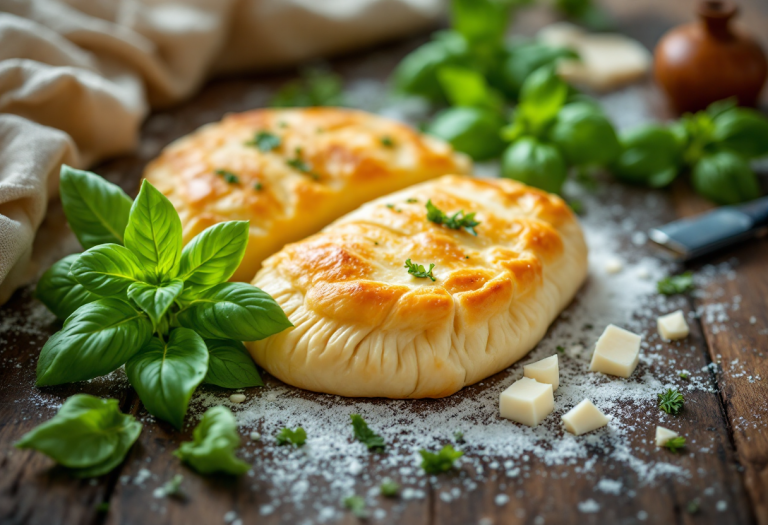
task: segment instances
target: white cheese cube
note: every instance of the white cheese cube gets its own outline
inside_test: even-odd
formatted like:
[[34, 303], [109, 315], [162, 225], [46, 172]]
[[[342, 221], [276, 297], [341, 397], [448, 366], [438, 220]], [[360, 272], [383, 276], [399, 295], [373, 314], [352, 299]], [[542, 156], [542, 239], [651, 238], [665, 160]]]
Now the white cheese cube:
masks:
[[659, 335], [664, 339], [671, 340], [683, 339], [689, 335], [689, 328], [687, 324], [682, 310], [678, 310], [670, 314], [663, 316], [657, 318], [657, 326]]
[[623, 269], [623, 264], [621, 260], [616, 258], [611, 258], [606, 261], [605, 267], [605, 271], [610, 274], [615, 274], [621, 272]]
[[557, 390], [559, 383], [559, 366], [557, 353], [552, 356], [531, 364], [524, 366], [524, 376], [528, 378], [534, 379], [540, 383], [552, 384], [553, 390]]
[[679, 436], [678, 433], [664, 427], [658, 426], [656, 428], [655, 443], [657, 447], [662, 447], [671, 439]]
[[605, 330], [597, 342], [589, 370], [627, 378], [632, 374], [638, 363], [641, 338], [640, 336], [611, 324]]
[[523, 377], [501, 393], [500, 398], [500, 416], [529, 426], [536, 426], [550, 414], [554, 407], [553, 389], [551, 384], [540, 383], [533, 379]]
[[566, 430], [575, 435], [580, 435], [605, 426], [609, 422], [609, 418], [598, 409], [589, 399], [585, 399], [574, 407], [564, 415], [562, 417]]

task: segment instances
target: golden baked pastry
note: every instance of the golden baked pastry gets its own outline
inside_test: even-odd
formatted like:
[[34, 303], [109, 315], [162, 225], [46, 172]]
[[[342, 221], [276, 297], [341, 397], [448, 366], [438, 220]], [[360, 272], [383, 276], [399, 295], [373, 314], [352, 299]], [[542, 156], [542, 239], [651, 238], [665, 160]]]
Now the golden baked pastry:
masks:
[[181, 216], [185, 243], [210, 225], [229, 220], [250, 220], [250, 237], [245, 256], [232, 280], [248, 281], [252, 279], [264, 258], [278, 251], [283, 245], [315, 233], [332, 221], [373, 198], [449, 173], [467, 173], [471, 164], [465, 155], [455, 153], [448, 144], [420, 133], [403, 124], [360, 111], [337, 108], [308, 108], [304, 109], [265, 109], [230, 115], [172, 143], [146, 168], [144, 176], [170, 199]]
[[[286, 247], [266, 260], [252, 283], [272, 295], [296, 326], [258, 342], [246, 343], [256, 362], [282, 381], [304, 389], [346, 396], [405, 398], [444, 397], [497, 372], [523, 357], [544, 335], [550, 323], [570, 301], [587, 274], [587, 249], [579, 224], [567, 205], [558, 197], [511, 180], [445, 176], [375, 200], [334, 222], [316, 235]], [[427, 220], [427, 201], [451, 216], [461, 210], [476, 214], [476, 236], [465, 229], [454, 229]], [[413, 277], [404, 266], [407, 259], [428, 269], [432, 263], [434, 279]]]

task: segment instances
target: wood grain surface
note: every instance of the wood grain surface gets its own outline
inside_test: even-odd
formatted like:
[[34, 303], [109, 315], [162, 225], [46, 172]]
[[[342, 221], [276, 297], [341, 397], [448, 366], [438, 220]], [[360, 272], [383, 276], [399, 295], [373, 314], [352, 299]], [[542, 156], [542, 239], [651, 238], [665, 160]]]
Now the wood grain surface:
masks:
[[[674, 344], [664, 344], [659, 353], [676, 359], [679, 367], [697, 371], [709, 366], [712, 392], [696, 391], [686, 395], [685, 420], [694, 423], [688, 439], [710, 442], [709, 453], [682, 454], [674, 461], [695, 475], [683, 483], [669, 477], [648, 485], [627, 465], [597, 454], [592, 472], [583, 476], [576, 465], [547, 466], [533, 456], [526, 468], [531, 475], [509, 480], [490, 466], [501, 458], [483, 457], [483, 485], [447, 502], [442, 496], [477, 472], [458, 472], [428, 479], [425, 499], [384, 501], [386, 520], [368, 520], [373, 523], [431, 524], [624, 523], [768, 524], [768, 436], [764, 422], [754, 420], [756, 411], [768, 418], [768, 238], [741, 246], [713, 262], [733, 262], [734, 272], [714, 275], [703, 294], [691, 296], [686, 308], [702, 312], [686, 343], [687, 352]], [[76, 480], [41, 454], [13, 449], [13, 441], [53, 414], [52, 404], [80, 391], [118, 398], [122, 409], [145, 420], [146, 413], [120, 370], [103, 379], [41, 391], [34, 388], [34, 371], [40, 347], [61, 325], [49, 322], [30, 330], [29, 318], [39, 314], [29, 287], [18, 291], [0, 310], [0, 321], [7, 326], [0, 349], [0, 524], [220, 524], [228, 512], [234, 511], [243, 524], [314, 523], [318, 514], [311, 498], [301, 506], [265, 516], [259, 510], [270, 501], [267, 482], [250, 477], [196, 476], [172, 455], [179, 442], [190, 438], [190, 430], [179, 432], [164, 423], [148, 423], [120, 469], [94, 480]], [[105, 164], [94, 170], [135, 196], [142, 169], [168, 143], [229, 112], [267, 105], [269, 91], [294, 75], [285, 74], [216, 80], [188, 102], [152, 115], [145, 124], [137, 153]], [[650, 47], [663, 31], [686, 18], [691, 3], [663, 1], [631, 2], [607, 1], [621, 28]], [[362, 78], [385, 79], [398, 60], [424, 38], [364, 51], [331, 63], [347, 82]], [[78, 247], [64, 224], [61, 208], [53, 202], [35, 246], [49, 257], [38, 258], [43, 266]], [[708, 206], [679, 185], [673, 191], [662, 192], [652, 220], [661, 222]], [[184, 499], [157, 499], [135, 479], [148, 476], [154, 488], [177, 473], [185, 474]], [[768, 40], [768, 8], [765, 2], [754, 0], [744, 4], [745, 23]], [[517, 19], [516, 32], [528, 34], [551, 19], [547, 11], [536, 9]], [[661, 99], [650, 83], [638, 89], [640, 101], [662, 119], [667, 116]], [[595, 480], [605, 475], [623, 482], [621, 495], [595, 494]], [[633, 447], [646, 446], [649, 455], [661, 453], [649, 444], [648, 425], [640, 425], [627, 437]], [[624, 208], [639, 210], [646, 197], [645, 189], [620, 190]], [[504, 372], [455, 395], [469, 397], [496, 386], [505, 377]], [[451, 399], [414, 401], [412, 411], [439, 410], [455, 401]], [[727, 321], [714, 314], [721, 305], [713, 297], [739, 297], [739, 307], [727, 310]], [[589, 498], [596, 498], [602, 509], [599, 514], [578, 513], [576, 504]], [[265, 443], [244, 441], [244, 450], [252, 455], [271, 454]], [[635, 246], [629, 238], [621, 238], [623, 250], [636, 256], [646, 255], [649, 248]], [[364, 477], [356, 491], [361, 494], [376, 482]], [[692, 501], [701, 500], [701, 511], [691, 514], [687, 509]], [[346, 512], [338, 523], [359, 523], [358, 519]], [[507, 495], [510, 504], [495, 504], [497, 495]], [[638, 420], [648, 421], [656, 416], [637, 412]], [[651, 337], [656, 327], [649, 323], [645, 335]], [[716, 510], [714, 502], [724, 502], [725, 509]], [[313, 479], [321, 491], [324, 481]], [[691, 267], [700, 271], [702, 262]], [[726, 321], [728, 330], [718, 328]]]

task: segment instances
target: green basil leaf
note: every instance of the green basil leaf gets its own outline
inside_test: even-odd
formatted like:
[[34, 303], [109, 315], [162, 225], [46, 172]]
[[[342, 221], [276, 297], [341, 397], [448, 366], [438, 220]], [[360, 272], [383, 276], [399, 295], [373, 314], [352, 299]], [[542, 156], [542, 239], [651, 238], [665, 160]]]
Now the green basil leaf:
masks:
[[90, 292], [77, 282], [70, 273], [70, 267], [80, 256], [80, 254], [72, 254], [60, 260], [51, 266], [42, 276], [37, 285], [34, 296], [49, 308], [59, 319], [65, 319], [83, 305], [98, 300], [100, 297]]
[[440, 67], [448, 65], [469, 65], [469, 48], [467, 42], [458, 32], [446, 31], [436, 35], [434, 40], [423, 45], [412, 52], [401, 61], [394, 72], [394, 80], [395, 88], [401, 92], [422, 97], [435, 102], [442, 102], [446, 100], [437, 76], [437, 72]]
[[158, 325], [162, 317], [173, 303], [176, 298], [181, 294], [184, 287], [183, 282], [179, 279], [174, 279], [161, 285], [157, 285], [141, 282], [134, 283], [128, 289], [128, 297], [136, 303], [150, 318], [154, 326]]
[[127, 362], [125, 368], [130, 383], [136, 390], [146, 409], [154, 416], [169, 422], [177, 428], [181, 428], [192, 394], [205, 377], [209, 359], [208, 352], [203, 339], [192, 330], [184, 328], [177, 328], [171, 332], [167, 344], [155, 337], [151, 338], [142, 350]]
[[211, 407], [206, 411], [201, 421], [193, 432], [193, 441], [182, 443], [180, 448], [173, 453], [197, 471], [204, 474], [216, 472], [223, 472], [234, 475], [239, 475], [248, 471], [251, 465], [239, 459], [233, 454], [240, 444], [240, 439], [235, 418], [230, 410], [223, 406]]
[[193, 292], [227, 281], [234, 273], [243, 258], [249, 237], [249, 223], [245, 221], [230, 221], [217, 224], [208, 228], [196, 236], [183, 250], [178, 277], [184, 281], [185, 290]]
[[453, 28], [466, 38], [469, 42], [488, 41], [501, 41], [508, 26], [512, 2], [492, 0], [452, 0], [451, 5], [451, 23]]
[[700, 161], [692, 169], [692, 180], [695, 191], [719, 204], [735, 204], [751, 200], [760, 197], [760, 190], [758, 182], [747, 161], [737, 154], [727, 151], [722, 151], [702, 157]]
[[502, 159], [502, 175], [507, 178], [513, 179], [538, 188], [554, 193], [559, 193], [567, 175], [566, 167], [562, 156], [554, 146], [543, 143], [531, 137], [523, 137], [508, 147]]
[[523, 84], [527, 77], [534, 71], [545, 65], [555, 64], [562, 59], [572, 59], [577, 60], [579, 57], [577, 53], [570, 49], [562, 47], [556, 47], [534, 41], [523, 41], [510, 43], [507, 48], [507, 55], [502, 67], [501, 74], [507, 94], [514, 99], [518, 97]]
[[124, 244], [124, 232], [127, 224], [132, 202], [122, 189], [93, 173], [72, 168], [62, 164], [60, 175], [60, 195], [63, 208], [69, 224], [82, 246], [86, 249], [102, 244], [109, 243]]
[[205, 341], [209, 354], [209, 365], [205, 382], [225, 388], [233, 389], [260, 386], [264, 384], [260, 377], [254, 361], [242, 343], [238, 341], [209, 339]]
[[485, 160], [499, 156], [504, 149], [505, 144], [500, 135], [501, 130], [504, 125], [504, 119], [496, 112], [484, 108], [453, 107], [440, 112], [427, 126], [426, 132], [450, 143], [456, 150], [467, 154], [475, 160]]
[[747, 158], [757, 158], [768, 154], [768, 118], [758, 111], [752, 109], [738, 107], [721, 113], [714, 120], [715, 128], [711, 138], [716, 142], [718, 147], [727, 149]]
[[151, 335], [152, 326], [145, 314], [139, 312], [126, 302], [112, 298], [103, 298], [81, 307], [67, 319], [62, 330], [53, 335], [45, 344], [40, 353], [37, 368], [37, 386], [47, 386], [90, 379], [110, 373], [122, 365], [142, 348]]
[[438, 69], [438, 79], [451, 105], [465, 107], [478, 107], [485, 108], [499, 112], [503, 111], [503, 100], [499, 94], [489, 86], [484, 75], [480, 72], [467, 67], [451, 66], [443, 66]]
[[272, 297], [258, 288], [246, 283], [222, 283], [202, 292], [180, 311], [177, 318], [181, 326], [193, 329], [205, 339], [232, 339], [242, 341], [260, 340], [292, 326], [285, 314]]
[[562, 152], [568, 164], [577, 166], [588, 165], [605, 165], [614, 161], [622, 151], [612, 123], [593, 105], [580, 102], [565, 105], [559, 112], [554, 125], [549, 132], [549, 138]]
[[530, 74], [521, 88], [520, 103], [517, 109], [523, 119], [531, 123], [534, 130], [540, 129], [554, 119], [566, 101], [569, 89], [567, 84], [557, 76], [554, 66], [543, 66]]
[[655, 125], [647, 125], [621, 134], [620, 139], [622, 151], [617, 159], [611, 166], [611, 170], [616, 177], [625, 182], [648, 185], [652, 187], [664, 187], [673, 181], [679, 173], [682, 162], [682, 148], [681, 144], [682, 132], [678, 130], [674, 131]]
[[100, 475], [109, 471], [122, 461], [131, 445], [135, 442], [143, 426], [131, 416], [120, 413], [117, 401], [113, 399], [102, 399], [85, 394], [77, 394], [67, 399], [55, 416], [26, 434], [14, 445], [19, 448], [36, 450], [45, 454], [66, 467], [78, 469], [75, 473], [82, 477]]
[[145, 179], [136, 200], [131, 208], [129, 220], [125, 232], [125, 246], [135, 254], [146, 271], [152, 275], [157, 282], [161, 282], [164, 278], [175, 277], [181, 257], [182, 241], [182, 226], [178, 214], [169, 200]]
[[130, 285], [143, 280], [145, 276], [135, 255], [129, 249], [117, 244], [102, 244], [86, 251], [73, 263], [70, 270], [76, 281], [82, 285], [89, 291], [100, 296], [109, 297], [123, 294]]

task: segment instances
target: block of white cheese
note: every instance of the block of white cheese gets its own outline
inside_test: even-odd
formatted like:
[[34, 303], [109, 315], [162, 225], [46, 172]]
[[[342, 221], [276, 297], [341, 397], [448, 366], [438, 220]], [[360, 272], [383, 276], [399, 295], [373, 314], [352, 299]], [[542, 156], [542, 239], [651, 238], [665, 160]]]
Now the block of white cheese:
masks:
[[500, 416], [530, 426], [536, 426], [551, 413], [554, 407], [553, 389], [551, 384], [542, 383], [524, 376], [501, 393], [500, 398]]
[[574, 407], [564, 415], [562, 417], [566, 430], [575, 435], [580, 435], [605, 426], [609, 422], [609, 418], [598, 409], [589, 399], [585, 399]]
[[559, 364], [557, 354], [552, 356], [531, 364], [524, 366], [524, 376], [535, 380], [541, 383], [552, 384], [553, 390], [557, 390], [559, 383]]
[[671, 340], [683, 339], [689, 335], [689, 328], [687, 324], [682, 310], [679, 310], [672, 313], [657, 318], [657, 326], [659, 335], [664, 339]]
[[664, 427], [658, 426], [656, 428], [655, 443], [657, 447], [664, 447], [669, 440], [679, 436], [678, 433]]
[[546, 27], [537, 34], [538, 38], [545, 43], [556, 46], [569, 47], [579, 54], [580, 60], [564, 60], [558, 63], [558, 72], [562, 78], [570, 83], [601, 91], [607, 91], [635, 81], [643, 77], [649, 72], [652, 62], [652, 55], [642, 44], [621, 34], [609, 33], [589, 33], [578, 27], [567, 23], [556, 23]]
[[597, 342], [589, 370], [627, 378], [632, 374], [638, 363], [641, 338], [640, 336], [611, 324], [605, 330]]

